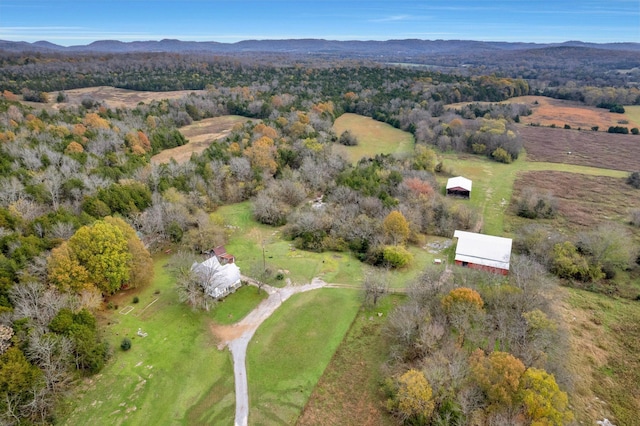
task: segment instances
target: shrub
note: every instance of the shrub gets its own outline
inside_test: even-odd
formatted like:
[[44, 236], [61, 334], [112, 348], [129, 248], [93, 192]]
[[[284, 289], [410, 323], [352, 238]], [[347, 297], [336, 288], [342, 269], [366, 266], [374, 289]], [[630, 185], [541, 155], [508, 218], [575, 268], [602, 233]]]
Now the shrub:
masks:
[[133, 299], [133, 303], [135, 304], [139, 303], [139, 297], [137, 296], [136, 295]]
[[637, 189], [640, 189], [640, 172], [632, 172], [628, 177], [626, 183]]
[[493, 151], [491, 155], [493, 159], [499, 162], [505, 163], [507, 164], [512, 162], [513, 160], [511, 155], [504, 149], [500, 147]]
[[339, 143], [346, 146], [354, 146], [358, 145], [358, 141], [356, 137], [353, 135], [347, 130], [340, 135], [340, 136], [338, 140]]
[[526, 188], [522, 193], [520, 197], [515, 204], [517, 211], [517, 215], [523, 217], [531, 219], [542, 218], [552, 218], [556, 215], [558, 207], [557, 199], [549, 192], [547, 194], [543, 195], [538, 194], [534, 189]]
[[122, 341], [120, 346], [123, 351], [127, 351], [131, 348], [132, 344], [131, 340], [130, 339], [125, 337]]
[[571, 129], [571, 126], [569, 124], [565, 124], [564, 127], [564, 129]]
[[401, 246], [386, 246], [383, 250], [383, 258], [386, 264], [393, 268], [400, 268], [409, 264], [413, 259], [413, 255], [407, 250]]
[[633, 128], [630, 130], [633, 135], [637, 135], [640, 134], [640, 129], [636, 128]]

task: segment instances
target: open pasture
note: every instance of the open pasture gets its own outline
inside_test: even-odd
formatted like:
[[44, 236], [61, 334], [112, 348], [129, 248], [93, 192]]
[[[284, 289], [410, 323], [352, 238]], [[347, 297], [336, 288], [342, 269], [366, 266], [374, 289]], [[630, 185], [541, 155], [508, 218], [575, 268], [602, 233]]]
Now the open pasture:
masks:
[[215, 140], [222, 139], [229, 135], [234, 125], [248, 120], [247, 118], [233, 115], [228, 115], [200, 120], [179, 129], [183, 136], [188, 140], [187, 144], [173, 148], [164, 150], [151, 158], [151, 162], [156, 164], [167, 163], [173, 158], [178, 163], [184, 163], [188, 161], [193, 153], [201, 153]]
[[530, 126], [520, 126], [519, 131], [523, 139], [528, 160], [589, 166], [624, 171], [640, 171], [640, 158], [638, 154], [640, 147], [640, 136], [634, 135], [611, 134], [603, 132], [569, 130]]
[[[198, 91], [190, 90], [159, 92], [130, 90], [106, 86], [100, 86], [98, 87], [91, 87], [65, 90], [64, 92], [67, 96], [67, 102], [54, 104], [54, 108], [59, 108], [70, 104], [75, 105], [80, 104], [83, 99], [90, 98], [99, 103], [103, 103], [110, 108], [135, 108], [140, 102], [147, 103], [151, 101], [157, 101], [165, 99], [176, 99]], [[50, 99], [55, 100], [58, 92], [53, 92], [49, 94]]]
[[593, 126], [598, 126], [600, 131], [605, 131], [611, 126], [620, 125], [619, 121], [628, 120], [630, 124], [623, 124], [628, 127], [639, 127], [638, 122], [632, 120], [624, 114], [612, 113], [607, 109], [594, 107], [585, 105], [579, 102], [556, 99], [542, 96], [523, 96], [510, 99], [506, 102], [513, 103], [519, 103], [526, 104], [532, 111], [532, 115], [520, 117], [521, 123], [526, 124], [534, 123], [543, 126], [549, 126], [554, 125], [561, 128], [566, 124], [570, 126], [574, 129], [580, 128], [584, 130], [590, 130]]
[[409, 133], [395, 128], [388, 124], [361, 115], [349, 113], [345, 113], [335, 120], [333, 127], [335, 134], [339, 137], [344, 131], [349, 130], [358, 140], [358, 145], [349, 147], [337, 144], [335, 146], [338, 151], [348, 159], [351, 163], [355, 163], [364, 157], [373, 157], [377, 154], [409, 155], [413, 152], [414, 140], [413, 136]]
[[[621, 223], [627, 223], [629, 218], [629, 210], [640, 208], [640, 191], [626, 184], [624, 178], [619, 178], [603, 176], [593, 176], [582, 174], [548, 170], [546, 171], [531, 171], [519, 173], [514, 183], [513, 197], [517, 198], [524, 188], [533, 188], [540, 194], [551, 192], [558, 202], [558, 209], [557, 228], [579, 231], [586, 230], [606, 221], [613, 221]], [[528, 219], [520, 219], [524, 223], [528, 223]]]

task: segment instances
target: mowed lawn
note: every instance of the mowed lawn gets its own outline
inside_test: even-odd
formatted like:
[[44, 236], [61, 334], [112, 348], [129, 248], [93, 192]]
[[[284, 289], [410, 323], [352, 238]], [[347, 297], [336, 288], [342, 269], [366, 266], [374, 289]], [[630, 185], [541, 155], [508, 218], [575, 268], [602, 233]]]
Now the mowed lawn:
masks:
[[373, 157], [378, 154], [410, 155], [413, 151], [414, 147], [414, 138], [410, 133], [397, 129], [388, 124], [366, 117], [357, 114], [349, 113], [345, 113], [335, 120], [333, 127], [334, 132], [339, 136], [348, 129], [358, 140], [358, 145], [349, 147], [337, 144], [336, 147], [351, 163], [355, 163], [364, 157]]
[[249, 345], [247, 353], [247, 373], [250, 399], [249, 424], [295, 424], [310, 395], [345, 335], [355, 317], [361, 302], [359, 292], [352, 289], [327, 288], [294, 295], [281, 306], [257, 331]]
[[[142, 425], [151, 424], [174, 425], [209, 424], [233, 424], [235, 412], [235, 398], [232, 361], [229, 352], [217, 350], [209, 327], [211, 320], [207, 314], [194, 312], [178, 301], [173, 281], [163, 266], [167, 259], [161, 258], [155, 261], [155, 278], [152, 286], [140, 291], [131, 290], [113, 298], [112, 303], [118, 303], [118, 308], [105, 313], [106, 336], [114, 351], [112, 358], [100, 373], [84, 380], [80, 388], [66, 403], [59, 423], [69, 425]], [[119, 347], [123, 337], [132, 339], [132, 348], [124, 353]], [[136, 336], [139, 327], [148, 337]], [[133, 295], [139, 296], [139, 303], [132, 304]], [[126, 314], [129, 306], [134, 308]]]

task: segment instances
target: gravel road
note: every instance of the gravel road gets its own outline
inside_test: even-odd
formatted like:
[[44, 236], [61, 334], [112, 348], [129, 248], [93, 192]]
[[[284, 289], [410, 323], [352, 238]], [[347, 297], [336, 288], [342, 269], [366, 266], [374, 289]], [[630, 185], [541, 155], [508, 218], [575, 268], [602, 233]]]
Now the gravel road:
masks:
[[249, 405], [246, 366], [246, 352], [248, 344], [260, 324], [266, 319], [285, 301], [294, 294], [324, 287], [327, 283], [315, 277], [310, 284], [295, 286], [288, 286], [281, 288], [275, 288], [264, 284], [263, 289], [269, 293], [268, 298], [264, 300], [250, 313], [236, 325], [245, 329], [241, 336], [227, 342], [227, 345], [232, 353], [234, 369], [236, 404], [235, 426], [248, 426], [248, 409]]

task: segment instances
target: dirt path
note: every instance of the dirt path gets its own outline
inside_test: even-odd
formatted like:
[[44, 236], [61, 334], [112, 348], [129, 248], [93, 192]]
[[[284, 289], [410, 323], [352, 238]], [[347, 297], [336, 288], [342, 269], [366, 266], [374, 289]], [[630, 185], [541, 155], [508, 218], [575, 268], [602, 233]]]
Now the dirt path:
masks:
[[327, 283], [315, 277], [311, 283], [299, 286], [287, 286], [283, 288], [276, 288], [263, 284], [263, 288], [270, 295], [258, 305], [255, 309], [239, 322], [233, 326], [219, 327], [214, 327], [213, 331], [222, 341], [218, 349], [228, 346], [232, 354], [234, 367], [236, 402], [235, 426], [244, 426], [248, 425], [248, 409], [249, 405], [246, 366], [246, 352], [248, 344], [260, 324], [265, 320], [285, 301], [294, 294], [324, 287]]

